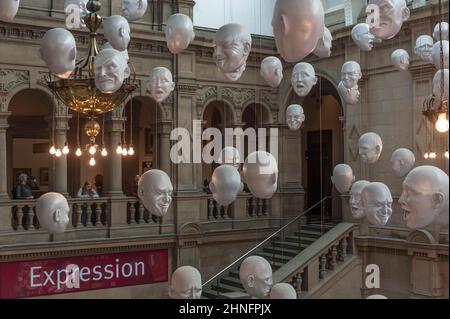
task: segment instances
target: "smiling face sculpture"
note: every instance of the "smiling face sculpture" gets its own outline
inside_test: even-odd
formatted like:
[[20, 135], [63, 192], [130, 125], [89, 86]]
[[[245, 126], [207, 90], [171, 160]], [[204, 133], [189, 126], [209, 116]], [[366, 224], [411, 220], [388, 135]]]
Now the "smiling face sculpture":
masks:
[[305, 120], [304, 110], [303, 110], [302, 106], [301, 106], [297, 104], [293, 104], [288, 107], [286, 111], [286, 122], [290, 130], [295, 131], [299, 130], [301, 128], [302, 124]]
[[144, 173], [140, 178], [138, 184], [138, 195], [144, 206], [152, 215], [160, 217], [166, 214], [170, 206], [172, 199], [173, 186], [168, 175], [163, 171], [157, 169], [153, 169]]
[[351, 210], [352, 216], [356, 219], [361, 219], [365, 217], [364, 211], [362, 205], [362, 200], [361, 193], [364, 187], [370, 184], [370, 182], [365, 180], [360, 180], [355, 182], [352, 186], [350, 190], [350, 197], [349, 202]]
[[401, 29], [403, 23], [409, 19], [410, 15], [410, 11], [408, 8], [405, 0], [369, 0], [367, 4], [373, 4], [378, 6], [379, 10], [379, 24], [375, 23], [371, 25], [370, 32], [377, 38], [383, 40], [391, 39], [397, 35]]
[[311, 64], [302, 62], [295, 65], [293, 71], [291, 80], [291, 84], [293, 88], [297, 95], [303, 97], [308, 95], [312, 88], [316, 84], [318, 80], [315, 74], [315, 70]]
[[362, 201], [362, 206], [366, 217], [371, 224], [378, 225], [386, 225], [390, 218], [392, 214], [392, 205], [393, 201], [391, 193], [389, 189], [384, 183], [374, 182], [364, 187], [361, 193]]
[[250, 33], [245, 28], [245, 27], [239, 24], [227, 24], [217, 30], [215, 40], [213, 58], [218, 68], [223, 74], [225, 78], [231, 81], [237, 81], [241, 76], [245, 70], [246, 66], [246, 62], [251, 50], [252, 41]]

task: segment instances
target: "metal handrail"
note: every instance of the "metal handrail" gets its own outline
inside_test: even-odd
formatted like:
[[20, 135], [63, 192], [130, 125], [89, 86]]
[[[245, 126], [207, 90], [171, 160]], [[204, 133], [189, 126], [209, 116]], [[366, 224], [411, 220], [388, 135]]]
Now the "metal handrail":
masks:
[[240, 261], [254, 251], [263, 245], [271, 239], [302, 217], [308, 213], [313, 209], [326, 200], [332, 198], [332, 196], [327, 196], [297, 216], [288, 223], [261, 242], [243, 255], [237, 259], [232, 263], [218, 273], [212, 277], [201, 286], [205, 287], [214, 280], [221, 275], [234, 266]]

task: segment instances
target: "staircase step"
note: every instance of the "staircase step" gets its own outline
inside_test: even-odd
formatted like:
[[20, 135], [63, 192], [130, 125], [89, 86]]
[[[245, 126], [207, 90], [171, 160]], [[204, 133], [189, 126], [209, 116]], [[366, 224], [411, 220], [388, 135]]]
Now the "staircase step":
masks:
[[240, 277], [239, 272], [238, 270], [234, 270], [229, 272], [229, 276], [235, 278], [239, 279]]
[[227, 284], [225, 285], [232, 286], [238, 288], [243, 289], [243, 287], [240, 281], [240, 279], [229, 276], [228, 277], [222, 278], [220, 279], [220, 283]]
[[306, 238], [306, 237], [314, 239], [318, 239], [320, 237], [325, 233], [320, 231], [319, 229], [315, 229], [305, 228], [302, 227], [298, 232], [298, 230], [293, 233], [296, 235], [301, 234], [301, 236]]
[[280, 255], [284, 255], [292, 257], [295, 257], [299, 252], [299, 251], [295, 249], [291, 249], [277, 246], [270, 246], [263, 248], [263, 252], [268, 252], [266, 253], [272, 254], [274, 253]]
[[275, 262], [284, 264], [285, 263], [286, 263], [293, 258], [290, 256], [273, 254], [271, 253], [260, 252], [262, 253], [258, 253], [258, 255], [266, 259], [270, 262], [276, 261]]
[[216, 299], [218, 296], [217, 292], [210, 289], [203, 289], [202, 292], [202, 299]]
[[326, 232], [336, 226], [332, 224], [307, 224], [300, 227], [303, 229], [314, 230], [319, 231]]
[[231, 292], [240, 291], [244, 292], [244, 290], [243, 288], [239, 288], [234, 286], [230, 286], [226, 284], [220, 283], [219, 285], [215, 284], [211, 286], [211, 290], [217, 293], [217, 291], [222, 292]]
[[300, 243], [301, 243], [301, 247], [304, 248], [308, 247], [308, 246], [312, 243], [308, 241], [304, 241], [303, 238], [296, 236], [287, 236], [283, 242], [285, 242], [294, 243], [298, 245]]

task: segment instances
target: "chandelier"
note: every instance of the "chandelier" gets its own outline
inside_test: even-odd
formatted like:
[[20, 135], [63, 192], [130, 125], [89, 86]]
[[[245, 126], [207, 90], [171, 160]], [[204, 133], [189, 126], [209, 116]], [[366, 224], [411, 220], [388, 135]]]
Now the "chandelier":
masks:
[[[439, 21], [439, 31], [440, 53], [440, 73], [441, 77], [439, 85], [440, 85], [440, 96], [438, 97], [432, 94], [426, 98], [423, 104], [423, 110], [422, 112], [425, 117], [434, 124], [437, 131], [441, 133], [445, 133], [449, 131], [448, 110], [448, 98], [446, 101], [444, 96], [445, 88], [444, 56], [443, 47], [442, 30], [442, 26]], [[442, 11], [441, 0], [439, 0], [439, 17], [442, 18]], [[446, 156], [448, 156], [448, 152]]]
[[[120, 89], [113, 93], [102, 93], [96, 86], [95, 82], [94, 65], [95, 59], [99, 52], [97, 40], [97, 31], [102, 24], [103, 19], [97, 12], [101, 9], [101, 5], [100, 1], [89, 0], [86, 5], [87, 14], [84, 18], [84, 22], [90, 33], [90, 42], [88, 52], [86, 56], [76, 62], [76, 67], [68, 79], [62, 79], [50, 74], [47, 80], [47, 85], [58, 99], [71, 110], [87, 117], [88, 121], [84, 127], [86, 135], [89, 137], [90, 141], [86, 148], [91, 156], [90, 165], [95, 165], [95, 160], [93, 156], [96, 153], [98, 146], [95, 142], [95, 138], [104, 127], [100, 127], [99, 123], [95, 121], [98, 116], [112, 111], [121, 105], [137, 87], [135, 74], [133, 66], [129, 63], [130, 70], [132, 70], [130, 77], [125, 79]], [[53, 145], [50, 150], [50, 154], [58, 156], [59, 152], [53, 151], [59, 149]], [[106, 156], [107, 152], [103, 144], [101, 152], [102, 156]], [[79, 144], [75, 155], [81, 156], [81, 150]], [[65, 142], [64, 149], [64, 154], [68, 154], [68, 146]]]

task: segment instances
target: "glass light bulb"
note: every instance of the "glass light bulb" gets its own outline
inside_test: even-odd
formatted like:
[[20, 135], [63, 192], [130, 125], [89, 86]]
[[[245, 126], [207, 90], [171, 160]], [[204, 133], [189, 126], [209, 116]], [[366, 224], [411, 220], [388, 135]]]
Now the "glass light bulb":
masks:
[[446, 151], [444, 155], [448, 160], [449, 158], [449, 151]]
[[101, 152], [101, 155], [104, 157], [106, 157], [108, 154], [107, 150], [105, 149], [107, 148], [103, 148]]
[[128, 155], [133, 156], [135, 153], [133, 146], [130, 146], [129, 150], [128, 151]]
[[122, 148], [120, 144], [119, 144], [116, 149], [116, 153], [118, 154], [122, 154]]
[[95, 155], [97, 150], [96, 151], [96, 147], [93, 145], [91, 145], [89, 149], [89, 154], [91, 155]]
[[123, 156], [127, 156], [128, 154], [127, 148], [125, 147], [123, 148], [122, 149], [122, 154]]
[[427, 151], [424, 155], [424, 158], [427, 159], [429, 158], [429, 154]]
[[438, 115], [438, 119], [435, 126], [437, 131], [441, 133], [445, 133], [449, 131], [449, 122], [446, 117], [446, 113], [441, 113]]
[[65, 156], [66, 155], [69, 153], [69, 149], [68, 145], [65, 145], [63, 148], [62, 152]]
[[90, 167], [91, 166], [95, 166], [96, 165], [96, 161], [95, 158], [91, 157], [90, 161], [89, 162]]
[[62, 155], [62, 151], [58, 148], [57, 150], [56, 148], [55, 156], [57, 157], [61, 157]]
[[431, 160], [432, 159], [435, 159], [436, 157], [436, 153], [435, 152], [431, 152], [429, 156]]
[[82, 155], [82, 152], [80, 148], [78, 147], [75, 153], [76, 156], [79, 157]]
[[49, 151], [49, 152], [51, 155], [55, 155], [56, 151], [55, 147], [52, 145]]

